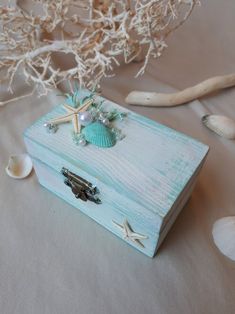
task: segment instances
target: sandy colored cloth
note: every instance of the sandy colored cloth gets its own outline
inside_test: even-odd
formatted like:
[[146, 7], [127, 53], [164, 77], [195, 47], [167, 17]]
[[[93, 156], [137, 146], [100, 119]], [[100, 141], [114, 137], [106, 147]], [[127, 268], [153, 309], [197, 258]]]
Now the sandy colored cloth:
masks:
[[[87, 217], [47, 191], [39, 185], [35, 174], [22, 181], [12, 180], [4, 173], [9, 154], [25, 152], [22, 134], [24, 129], [36, 119], [50, 110], [59, 101], [55, 95], [39, 99], [32, 97], [0, 108], [0, 299], [0, 310], [1, 314], [129, 314], [235, 314], [235, 263], [220, 254], [213, 242], [211, 232], [214, 221], [224, 216], [235, 215], [235, 180], [234, 176], [235, 154], [234, 142], [222, 139], [206, 129], [200, 122], [201, 116], [206, 113], [225, 114], [235, 119], [235, 88], [225, 91], [181, 107], [162, 109], [133, 107], [133, 110], [194, 137], [212, 147], [209, 155], [192, 196], [169, 233], [156, 258], [152, 260], [130, 247]], [[152, 61], [144, 77], [133, 79], [139, 64], [132, 64], [119, 68], [116, 78], [103, 81], [103, 96], [125, 106], [124, 100], [127, 93], [133, 89], [169, 91], [171, 86], [182, 88], [214, 75], [233, 72], [235, 61], [234, 23], [235, 2], [231, 0], [221, 1], [208, 1], [196, 10], [191, 19], [168, 40], [169, 48], [160, 60]], [[15, 90], [16, 95], [25, 91], [19, 78]], [[2, 87], [1, 98], [7, 97]]]

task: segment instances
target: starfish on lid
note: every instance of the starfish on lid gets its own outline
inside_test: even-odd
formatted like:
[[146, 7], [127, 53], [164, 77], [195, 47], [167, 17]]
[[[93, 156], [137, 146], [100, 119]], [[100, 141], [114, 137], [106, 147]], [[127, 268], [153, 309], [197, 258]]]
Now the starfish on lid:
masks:
[[93, 102], [93, 100], [94, 99], [90, 98], [86, 100], [85, 99], [84, 103], [77, 108], [75, 108], [66, 104], [63, 105], [63, 107], [66, 111], [67, 113], [59, 117], [52, 119], [47, 122], [47, 124], [50, 124], [55, 125], [68, 122], [72, 122], [73, 123], [74, 133], [79, 134], [81, 129], [81, 125], [79, 121], [79, 113], [85, 112]]
[[128, 222], [126, 218], [123, 223], [124, 224], [120, 224], [114, 221], [111, 221], [123, 232], [124, 238], [124, 239], [128, 239], [135, 243], [143, 248], [146, 248], [140, 240], [148, 239], [148, 236], [147, 236], [134, 232]]

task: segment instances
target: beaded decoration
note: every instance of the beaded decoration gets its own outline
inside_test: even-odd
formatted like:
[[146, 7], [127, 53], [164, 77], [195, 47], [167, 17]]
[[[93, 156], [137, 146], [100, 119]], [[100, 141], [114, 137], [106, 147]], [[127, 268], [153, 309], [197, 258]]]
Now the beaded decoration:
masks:
[[117, 120], [123, 120], [127, 117], [127, 112], [119, 112], [116, 108], [110, 111], [106, 111], [103, 105], [105, 101], [104, 100], [100, 102], [95, 101], [95, 90], [94, 90], [88, 94], [77, 88], [73, 94], [65, 94], [67, 103], [62, 106], [66, 110], [65, 114], [56, 118], [50, 120], [46, 123], [44, 125], [49, 133], [55, 133], [58, 129], [58, 125], [62, 123], [71, 122], [73, 123], [72, 139], [75, 144], [81, 146], [85, 146], [88, 142], [99, 147], [107, 148], [115, 145], [117, 141], [121, 140], [125, 137], [121, 130], [116, 127], [114, 122]]

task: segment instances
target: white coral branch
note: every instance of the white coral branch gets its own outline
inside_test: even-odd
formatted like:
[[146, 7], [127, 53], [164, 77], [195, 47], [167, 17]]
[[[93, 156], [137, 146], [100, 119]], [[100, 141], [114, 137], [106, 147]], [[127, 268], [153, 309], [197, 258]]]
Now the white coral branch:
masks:
[[[21, 8], [13, 1], [9, 1], [9, 6], [0, 5], [0, 69], [4, 80], [8, 80], [9, 91], [12, 91], [12, 84], [16, 73], [20, 71], [24, 76], [25, 82], [36, 86], [39, 95], [43, 95], [64, 81], [76, 79], [82, 85], [87, 85], [97, 83], [105, 76], [113, 74], [114, 65], [119, 65], [117, 57], [122, 54], [127, 64], [140, 54], [142, 47], [147, 47], [147, 52], [144, 63], [137, 75], [143, 74], [150, 58], [159, 57], [166, 46], [165, 38], [188, 18], [198, 0], [152, 0], [148, 1], [142, 0], [104, 0], [100, 1], [96, 0], [31, 0], [41, 8], [41, 14]], [[69, 55], [74, 62], [73, 66], [68, 69], [58, 68], [53, 62], [54, 53], [59, 53], [63, 55]]]

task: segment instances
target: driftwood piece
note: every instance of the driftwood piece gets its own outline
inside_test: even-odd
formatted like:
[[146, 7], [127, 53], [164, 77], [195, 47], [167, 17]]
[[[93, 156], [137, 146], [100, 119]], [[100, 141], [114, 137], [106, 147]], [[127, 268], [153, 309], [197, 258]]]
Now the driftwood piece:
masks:
[[212, 92], [222, 89], [234, 86], [235, 84], [235, 74], [228, 74], [230, 75], [212, 77], [194, 86], [190, 87], [178, 92], [168, 94], [162, 93], [151, 92], [137, 91], [133, 91], [129, 93], [125, 100], [128, 104], [140, 106], [166, 107], [176, 106], [181, 105], [201, 97], [207, 95]]

